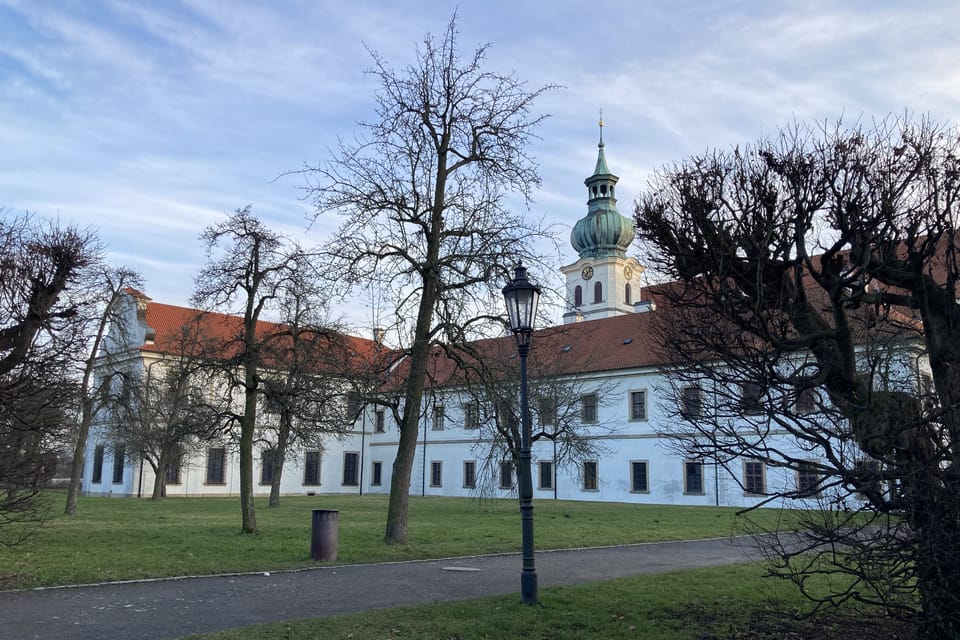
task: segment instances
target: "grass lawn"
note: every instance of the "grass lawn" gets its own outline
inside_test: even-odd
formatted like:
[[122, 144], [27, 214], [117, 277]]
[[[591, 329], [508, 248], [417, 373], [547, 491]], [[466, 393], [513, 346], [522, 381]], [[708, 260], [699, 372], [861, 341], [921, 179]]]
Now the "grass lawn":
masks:
[[[339, 509], [339, 564], [458, 556], [520, 550], [520, 517], [516, 500], [453, 498], [411, 498], [409, 544], [389, 546], [382, 541], [387, 507], [387, 497], [345, 495], [283, 497], [281, 508], [268, 510], [265, 499], [257, 501], [258, 535], [239, 535], [240, 513], [238, 498], [172, 498], [159, 502], [131, 499], [81, 498], [75, 517], [62, 516], [64, 495], [52, 493], [51, 520], [22, 545], [0, 549], [0, 588], [6, 589], [151, 577], [275, 570], [315, 565], [309, 555], [311, 509]], [[550, 549], [729, 536], [743, 532], [746, 524], [731, 508], [683, 507], [541, 500], [535, 506], [537, 549]], [[750, 518], [771, 525], [790, 516], [789, 512], [763, 510], [750, 513]]]
[[793, 587], [785, 582], [762, 577], [763, 570], [757, 565], [749, 564], [627, 578], [593, 584], [542, 589], [537, 607], [523, 606], [516, 594], [465, 601], [388, 609], [315, 619], [252, 626], [213, 634], [190, 637], [196, 640], [295, 640], [321, 639], [382, 640], [386, 639], [451, 640], [526, 638], [537, 640], [678, 639], [716, 640], [730, 638], [753, 639], [884, 640], [910, 637], [911, 630], [901, 622], [873, 619], [848, 607], [806, 620], [797, 616], [807, 604]]

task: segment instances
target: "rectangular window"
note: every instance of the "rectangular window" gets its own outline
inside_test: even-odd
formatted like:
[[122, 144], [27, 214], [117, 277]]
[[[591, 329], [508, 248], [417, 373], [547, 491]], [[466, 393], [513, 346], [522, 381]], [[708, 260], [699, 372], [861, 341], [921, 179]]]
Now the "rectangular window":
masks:
[[385, 433], [385, 410], [381, 409], [375, 410], [375, 433]]
[[762, 461], [752, 460], [746, 460], [743, 464], [743, 484], [745, 493], [751, 495], [762, 495], [766, 493], [765, 488], [765, 466]]
[[684, 461], [684, 494], [704, 495], [703, 470], [703, 463], [699, 461]]
[[95, 484], [98, 484], [102, 482], [102, 477], [104, 454], [105, 449], [104, 445], [96, 445], [94, 453], [92, 477], [91, 482]]
[[261, 452], [261, 469], [260, 484], [272, 484], [275, 472], [275, 464], [276, 458], [274, 449], [263, 449]]
[[382, 461], [376, 461], [372, 463], [372, 475], [371, 486], [382, 486]]
[[124, 445], [116, 445], [114, 448], [113, 458], [112, 481], [113, 484], [119, 484], [123, 482], [124, 469], [125, 463], [125, 449]]
[[805, 496], [813, 496], [819, 494], [819, 486], [821, 479], [817, 466], [812, 462], [800, 462], [797, 468], [797, 488], [800, 493]]
[[513, 470], [514, 466], [512, 461], [504, 461], [500, 463], [499, 472], [499, 487], [502, 489], [512, 489], [514, 486], [514, 477]]
[[598, 420], [598, 398], [596, 394], [588, 394], [581, 397], [581, 418], [583, 423], [590, 424], [596, 423]]
[[347, 404], [346, 406], [348, 419], [352, 422], [358, 417], [362, 409], [362, 405], [360, 395], [356, 392], [352, 391], [347, 394], [346, 400]]
[[541, 398], [538, 404], [539, 416], [541, 425], [552, 425], [556, 424], [556, 402], [554, 398]]
[[633, 461], [630, 463], [631, 477], [631, 492], [636, 493], [649, 493], [648, 482], [648, 463], [645, 461]]
[[359, 454], [354, 452], [346, 452], [344, 456], [342, 483], [345, 486], [356, 486], [359, 484], [358, 477], [358, 468]]
[[444, 430], [444, 416], [445, 414], [443, 405], [436, 405], [433, 407], [432, 418], [432, 430]]
[[442, 487], [442, 461], [432, 461], [430, 468], [430, 487]]
[[749, 382], [741, 385], [740, 408], [741, 412], [746, 415], [756, 415], [763, 412], [763, 388], [757, 383]]
[[554, 488], [554, 466], [553, 461], [540, 461], [538, 464], [539, 469], [538, 478], [538, 489], [551, 490]]
[[208, 449], [207, 456], [206, 479], [205, 484], [225, 484], [225, 449], [221, 447], [217, 447]]
[[466, 488], [472, 489], [476, 487], [476, 465], [475, 461], [464, 461], [463, 466], [463, 487]]
[[632, 391], [630, 394], [630, 420], [635, 421], [643, 421], [647, 420], [647, 396], [646, 391]]
[[178, 458], [169, 462], [166, 468], [165, 475], [165, 484], [181, 484], [181, 460]]
[[799, 389], [796, 396], [795, 409], [796, 413], [803, 415], [809, 414], [816, 411], [817, 398], [816, 391], [810, 388]]
[[598, 463], [595, 461], [584, 461], [582, 469], [583, 481], [583, 490], [588, 491], [595, 491], [598, 487]]
[[319, 450], [305, 451], [303, 484], [309, 486], [316, 486], [321, 484], [320, 480], [321, 464], [321, 453]]
[[702, 410], [702, 394], [699, 386], [686, 386], [681, 389], [681, 403], [680, 410], [681, 416], [688, 419], [700, 418]]
[[470, 430], [477, 429], [479, 426], [479, 405], [475, 402], [470, 402], [463, 405], [464, 421], [464, 428]]

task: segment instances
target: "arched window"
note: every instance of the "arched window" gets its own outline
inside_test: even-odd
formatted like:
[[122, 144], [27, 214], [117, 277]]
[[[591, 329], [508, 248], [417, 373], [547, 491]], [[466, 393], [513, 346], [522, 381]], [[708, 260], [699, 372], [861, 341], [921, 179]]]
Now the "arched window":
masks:
[[629, 305], [632, 304], [631, 285], [627, 283], [624, 288], [624, 296], [625, 304]]
[[583, 302], [583, 295], [582, 288], [580, 285], [576, 285], [574, 292], [574, 306], [578, 307], [582, 306]]
[[602, 285], [600, 282], [596, 282], [594, 286], [594, 303], [598, 303], [602, 302]]

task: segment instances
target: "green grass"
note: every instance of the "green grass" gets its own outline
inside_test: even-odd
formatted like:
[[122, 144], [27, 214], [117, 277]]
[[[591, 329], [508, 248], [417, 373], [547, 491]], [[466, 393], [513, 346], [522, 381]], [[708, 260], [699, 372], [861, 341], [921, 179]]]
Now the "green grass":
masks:
[[[309, 557], [311, 509], [339, 509], [339, 564], [457, 556], [519, 550], [520, 525], [518, 505], [512, 500], [437, 498], [411, 498], [409, 540], [407, 545], [386, 545], [382, 539], [388, 502], [384, 496], [348, 496], [284, 497], [280, 509], [267, 509], [265, 501], [257, 501], [258, 535], [239, 535], [239, 502], [237, 498], [203, 498], [151, 500], [82, 498], [75, 517], [62, 516], [63, 495], [53, 494], [51, 520], [23, 545], [0, 549], [0, 588], [17, 588], [153, 577], [286, 569], [316, 565]], [[549, 549], [727, 536], [742, 532], [744, 522], [730, 509], [555, 501], [538, 501], [535, 508], [537, 549]], [[776, 510], [754, 512], [751, 516], [772, 523], [784, 515]]]
[[190, 638], [209, 640], [286, 640], [331, 639], [372, 640], [415, 638], [425, 640], [456, 640], [522, 638], [549, 640], [634, 639], [695, 639], [743, 638], [847, 640], [906, 637], [903, 624], [885, 620], [881, 626], [850, 608], [811, 620], [798, 619], [797, 614], [808, 605], [793, 587], [782, 581], [762, 578], [763, 569], [754, 564], [749, 564], [635, 577], [585, 585], [542, 589], [538, 607], [523, 606], [516, 594], [465, 601], [396, 608], [307, 620], [258, 625]]

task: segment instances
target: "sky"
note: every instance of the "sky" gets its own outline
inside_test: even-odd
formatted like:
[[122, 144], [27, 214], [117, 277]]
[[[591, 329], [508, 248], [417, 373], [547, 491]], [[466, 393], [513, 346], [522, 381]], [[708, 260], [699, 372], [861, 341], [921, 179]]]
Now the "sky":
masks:
[[[440, 37], [456, 10], [463, 53], [490, 42], [487, 69], [515, 73], [533, 89], [550, 83], [562, 87], [544, 94], [534, 108], [550, 115], [531, 150], [543, 180], [528, 214], [558, 225], [563, 249], [557, 265], [575, 261], [568, 230], [587, 212], [584, 180], [596, 164], [599, 111], [603, 109], [605, 150], [610, 170], [618, 176], [618, 208], [628, 218], [652, 171], [708, 150], [750, 143], [794, 122], [871, 120], [907, 112], [953, 126], [960, 124], [960, 3], [954, 1], [888, 2], [879, 0], [819, 1], [485, 0], [481, 2], [276, 0], [0, 0], [0, 215], [32, 214], [99, 230], [111, 263], [132, 266], [144, 275], [146, 294], [161, 303], [188, 305], [194, 278], [205, 259], [199, 233], [247, 204], [271, 227], [311, 244], [334, 234], [338, 220], [324, 217], [308, 229], [310, 207], [292, 171], [327, 159], [339, 136], [352, 137], [359, 121], [371, 120], [376, 83], [368, 74], [372, 49], [398, 69], [410, 64], [426, 33]], [[357, 324], [373, 322], [361, 301], [349, 300], [343, 312]]]

